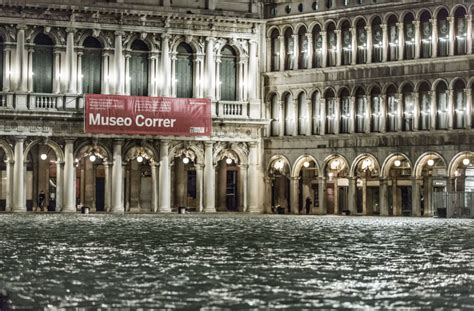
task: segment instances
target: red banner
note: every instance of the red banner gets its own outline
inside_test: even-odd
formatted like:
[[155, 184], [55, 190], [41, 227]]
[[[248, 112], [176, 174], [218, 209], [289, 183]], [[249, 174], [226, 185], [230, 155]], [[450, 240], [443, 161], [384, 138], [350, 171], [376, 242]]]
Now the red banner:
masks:
[[85, 133], [114, 134], [134, 134], [157, 135], [194, 136], [211, 136], [211, 104], [209, 99], [179, 98], [134, 96], [104, 95], [87, 94], [85, 97]]

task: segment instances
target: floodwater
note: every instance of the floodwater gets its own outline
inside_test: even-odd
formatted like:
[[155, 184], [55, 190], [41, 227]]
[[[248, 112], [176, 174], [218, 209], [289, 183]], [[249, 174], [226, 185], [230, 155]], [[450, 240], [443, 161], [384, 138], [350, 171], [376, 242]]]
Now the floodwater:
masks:
[[474, 309], [474, 220], [405, 218], [349, 217], [328, 216], [324, 217], [272, 215], [255, 216], [238, 214], [224, 215], [81, 215], [35, 214], [19, 215], [5, 214], [0, 216], [0, 292], [5, 296], [2, 307], [15, 309], [96, 308], [230, 308], [249, 309], [304, 308], [412, 308]]

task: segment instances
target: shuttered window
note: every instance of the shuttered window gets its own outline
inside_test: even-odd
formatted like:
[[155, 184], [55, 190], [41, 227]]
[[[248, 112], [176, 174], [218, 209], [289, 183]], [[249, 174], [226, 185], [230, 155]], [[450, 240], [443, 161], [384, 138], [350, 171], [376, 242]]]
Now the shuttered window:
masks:
[[130, 95], [135, 96], [148, 96], [148, 73], [149, 69], [148, 58], [148, 48], [144, 42], [140, 40], [135, 40], [132, 44], [131, 48], [132, 48], [129, 66], [130, 66], [129, 76], [130, 78]]
[[53, 77], [53, 43], [51, 39], [47, 36], [43, 34], [38, 34], [34, 40], [35, 46], [33, 56], [33, 91], [36, 93], [52, 93]]
[[101, 81], [102, 59], [102, 49], [100, 42], [96, 39], [92, 37], [87, 37], [84, 42], [84, 50], [82, 58], [82, 74], [83, 92], [86, 94], [101, 94]]
[[191, 47], [185, 43], [181, 43], [177, 49], [176, 70], [176, 96], [179, 98], [189, 98], [193, 97], [193, 56]]
[[237, 100], [236, 85], [237, 80], [236, 77], [236, 55], [234, 50], [229, 46], [224, 46], [221, 52], [220, 76], [221, 84], [221, 99], [224, 100], [233, 101]]

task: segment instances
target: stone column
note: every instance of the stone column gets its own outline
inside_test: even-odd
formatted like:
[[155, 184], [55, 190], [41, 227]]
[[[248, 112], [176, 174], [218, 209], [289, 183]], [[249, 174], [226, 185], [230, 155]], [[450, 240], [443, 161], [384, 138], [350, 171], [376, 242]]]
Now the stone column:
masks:
[[383, 34], [382, 42], [383, 46], [382, 61], [385, 62], [387, 61], [388, 57], [388, 48], [389, 50], [388, 35], [387, 24], [381, 24], [381, 26]]
[[365, 109], [364, 122], [364, 132], [368, 134], [370, 133], [371, 129], [370, 124], [372, 112], [372, 108], [370, 102], [370, 95], [364, 95], [363, 97]]
[[105, 162], [103, 163], [104, 169], [104, 173], [105, 177], [104, 184], [104, 210], [108, 212], [112, 211], [111, 210], [111, 179], [110, 175], [111, 173], [110, 166], [110, 162]]
[[293, 214], [299, 214], [299, 207], [298, 202], [299, 192], [298, 185], [299, 177], [291, 177], [290, 182], [290, 200], [291, 210]]
[[355, 109], [356, 101], [356, 97], [354, 96], [350, 96], [349, 115], [349, 133], [351, 133], [351, 134], [355, 132], [355, 125], [356, 113]]
[[206, 39], [207, 43], [206, 48], [206, 67], [207, 87], [207, 91], [205, 95], [212, 100], [214, 100], [216, 95], [215, 92], [216, 88], [215, 71], [215, 60], [214, 51], [215, 37], [207, 37]]
[[465, 106], [466, 104], [465, 115], [465, 128], [467, 129], [471, 128], [472, 120], [472, 89], [469, 87], [464, 90], [465, 94], [466, 101]]
[[304, 134], [307, 136], [311, 136], [312, 135], [312, 131], [313, 118], [312, 116], [314, 115], [312, 107], [312, 103], [310, 99], [307, 99], [305, 103], [307, 113], [305, 117], [306, 117], [305, 121], [305, 130]]
[[436, 91], [434, 90], [430, 92], [431, 101], [430, 114], [430, 130], [435, 130], [436, 128], [436, 118], [437, 112], [436, 97]]
[[417, 178], [412, 178], [412, 216], [417, 216], [417, 217], [421, 216], [420, 201], [420, 180]]
[[169, 149], [169, 142], [163, 139], [160, 143], [160, 157], [159, 180], [159, 192], [158, 196], [159, 198], [159, 202], [158, 211], [162, 213], [167, 212], [171, 212], [171, 174], [170, 170]]
[[431, 38], [432, 42], [432, 58], [438, 57], [437, 56], [438, 37], [437, 20], [436, 18], [430, 20], [432, 24], [432, 34]]
[[368, 64], [372, 63], [373, 44], [372, 37], [372, 30], [371, 25], [370, 25], [365, 26], [365, 27], [367, 39], [367, 47], [366, 45], [367, 51], [367, 58], [366, 63]]
[[257, 99], [257, 71], [258, 67], [257, 56], [257, 41], [253, 40], [249, 40], [249, 58], [248, 77], [247, 82], [248, 80], [248, 99], [251, 101]]
[[420, 21], [418, 20], [414, 20], [413, 23], [415, 30], [415, 45], [414, 50], [415, 48], [415, 53], [414, 57], [415, 59], [419, 59], [420, 58], [421, 44], [420, 24]]
[[399, 61], [403, 60], [404, 56], [405, 41], [404, 38], [404, 26], [403, 22], [401, 22], [397, 24], [398, 28], [398, 36], [399, 34], [398, 43], [398, 59]]
[[356, 28], [352, 28], [350, 29], [352, 37], [351, 47], [352, 59], [351, 63], [352, 65], [356, 65], [357, 63], [357, 52], [358, 48], [357, 43], [357, 30]]
[[102, 94], [110, 94], [110, 83], [109, 64], [109, 56], [110, 56], [108, 51], [104, 51], [102, 55], [102, 67], [101, 78], [103, 82], [102, 85], [102, 91], [101, 89]]
[[[28, 65], [26, 65], [27, 69], [27, 91], [31, 93], [32, 93], [34, 89], [33, 86], [33, 76], [34, 74], [32, 64], [33, 66], [33, 55], [34, 51], [33, 48], [29, 48], [27, 52], [27, 61]], [[60, 83], [57, 84], [60, 85]]]
[[319, 214], [323, 215], [327, 214], [326, 194], [326, 178], [324, 177], [318, 177], [318, 190], [319, 210]]
[[240, 211], [245, 212], [249, 211], [248, 206], [248, 196], [251, 195], [252, 191], [248, 191], [249, 187], [248, 186], [248, 178], [249, 180], [248, 173], [249, 165], [245, 164], [241, 164], [240, 167], [240, 192], [239, 190], [240, 202], [241, 207]]
[[446, 92], [448, 92], [448, 104], [447, 108], [448, 120], [448, 130], [452, 130], [453, 128], [454, 109], [454, 93], [452, 89], [450, 89]]
[[[61, 85], [62, 81], [61, 76], [62, 78], [61, 71], [61, 55], [62, 51], [58, 48], [54, 48], [53, 53], [54, 62], [53, 83], [53, 91], [56, 95], [57, 94], [61, 93]], [[27, 83], [32, 86], [32, 82], [33, 77], [29, 77], [29, 81], [31, 79], [31, 83], [30, 81]], [[32, 59], [32, 52], [31, 54], [31, 61]]]
[[306, 39], [308, 43], [307, 46], [307, 56], [308, 60], [307, 65], [307, 69], [312, 68], [313, 68], [313, 58], [314, 53], [313, 40], [312, 33], [307, 33], [306, 35]]
[[272, 212], [272, 179], [269, 177], [265, 177], [264, 182], [265, 182], [264, 201], [264, 213], [269, 214], [273, 213]]
[[130, 51], [126, 51], [124, 54], [125, 63], [124, 70], [125, 81], [124, 82], [125, 91], [123, 92], [127, 95], [130, 95], [131, 90], [130, 65], [130, 60], [131, 56]]
[[196, 180], [197, 206], [196, 208], [198, 212], [202, 212], [203, 210], [203, 196], [204, 198], [203, 189], [203, 165], [201, 164], [197, 164], [195, 165], [196, 173]]
[[356, 178], [352, 177], [348, 177], [349, 181], [348, 198], [348, 211], [349, 209], [351, 215], [355, 215], [357, 214], [356, 197]]
[[116, 82], [115, 94], [121, 95], [125, 94], [124, 84], [125, 80], [124, 71], [124, 61], [123, 56], [122, 37], [125, 33], [118, 31], [115, 34], [115, 53], [114, 57], [115, 61], [115, 74]]
[[380, 192], [379, 198], [380, 210], [380, 216], [387, 216], [389, 215], [388, 202], [388, 197], [387, 180], [381, 177], [380, 182], [379, 190]]
[[248, 156], [249, 164], [248, 185], [247, 189], [248, 197], [248, 211], [251, 212], [262, 212], [262, 211], [258, 204], [259, 200], [259, 194], [260, 193], [258, 178], [259, 174], [258, 167], [258, 144], [255, 142], [249, 142], [249, 158]]
[[448, 37], [449, 43], [449, 52], [448, 50], [449, 56], [454, 56], [455, 44], [455, 18], [452, 16], [448, 16], [447, 19], [449, 23], [449, 39]]
[[473, 15], [469, 14], [467, 15], [466, 16], [466, 22], [467, 28], [466, 35], [467, 55], [472, 54], [472, 16]]
[[13, 189], [14, 197], [12, 212], [26, 212], [26, 206], [24, 188], [25, 173], [24, 170], [24, 143], [25, 137], [20, 136], [15, 138], [15, 160], [13, 174], [14, 172], [14, 185]]
[[327, 32], [323, 32], [325, 31], [321, 32], [322, 39], [321, 56], [321, 67], [323, 68], [327, 67], [327, 53], [328, 49], [327, 42]]
[[281, 101], [280, 102], [279, 108], [280, 106], [279, 113], [279, 136], [281, 137], [285, 136], [285, 119], [284, 114], [285, 116], [284, 109], [284, 103], [285, 102]]
[[149, 165], [151, 166], [152, 184], [152, 200], [151, 209], [153, 212], [157, 212], [159, 207], [158, 200], [159, 196], [158, 191], [159, 188], [158, 183], [159, 183], [158, 178], [159, 178], [158, 174], [158, 163], [154, 162], [153, 162]]
[[372, 215], [373, 211], [373, 207], [371, 205], [370, 209], [368, 208], [367, 199], [367, 180], [366, 178], [362, 178], [362, 203], [363, 215]]
[[63, 185], [64, 187], [63, 174], [64, 162], [59, 162], [59, 160], [56, 164], [56, 196], [55, 201], [56, 199], [56, 205], [55, 210], [56, 212], [60, 212], [62, 210], [63, 206]]
[[3, 79], [3, 91], [8, 93], [11, 89], [11, 84], [12, 64], [12, 48], [11, 46], [6, 44], [5, 46], [4, 44], [4, 52], [3, 54], [4, 58]]
[[16, 62], [16, 64], [18, 71], [18, 77], [17, 92], [27, 92], [27, 78], [29, 74], [27, 71], [27, 67], [28, 67], [26, 55], [25, 44], [25, 33], [26, 25], [18, 25], [17, 28], [18, 29], [17, 34]]
[[64, 182], [65, 186], [64, 191], [64, 201], [63, 212], [68, 212], [72, 213], [76, 212], [75, 187], [75, 176], [74, 169], [75, 171], [74, 160], [74, 140], [66, 140], [65, 149], [64, 177]]
[[215, 201], [215, 169], [213, 161], [213, 141], [205, 141], [205, 156], [204, 179], [204, 212], [216, 212]]
[[8, 212], [12, 211], [14, 204], [14, 163], [15, 163], [13, 159], [7, 159], [6, 161], [5, 159], [6, 169], [6, 207], [5, 205], [7, 213]]
[[341, 113], [340, 109], [341, 105], [340, 100], [341, 102], [341, 98], [337, 97], [333, 99], [335, 100], [335, 105], [334, 124], [334, 134], [338, 135], [340, 131], [340, 123]]
[[75, 63], [74, 58], [75, 54], [74, 49], [74, 34], [76, 30], [72, 28], [66, 28], [67, 35], [66, 50], [66, 60], [67, 84], [67, 94], [75, 94], [76, 92], [75, 85], [76, 81], [75, 74], [76, 74], [75, 69]]
[[112, 179], [112, 202], [111, 213], [117, 213], [124, 214], [123, 194], [124, 192], [123, 181], [122, 154], [122, 148], [123, 140], [115, 140], [113, 147], [113, 156]]
[[171, 38], [171, 36], [170, 35], [165, 33], [161, 35], [162, 39], [162, 52], [161, 56], [162, 64], [161, 69], [162, 67], [163, 81], [162, 80], [163, 88], [163, 96], [171, 96], [171, 85], [172, 79], [174, 79], [175, 78], [171, 76], [171, 60], [169, 48], [169, 42]]
[[336, 36], [336, 66], [341, 66], [342, 62], [342, 56], [343, 52], [342, 43], [342, 37], [341, 30], [335, 30]]
[[77, 93], [79, 94], [83, 94], [83, 82], [82, 63], [82, 59], [83, 53], [82, 51], [78, 51], [77, 54]]

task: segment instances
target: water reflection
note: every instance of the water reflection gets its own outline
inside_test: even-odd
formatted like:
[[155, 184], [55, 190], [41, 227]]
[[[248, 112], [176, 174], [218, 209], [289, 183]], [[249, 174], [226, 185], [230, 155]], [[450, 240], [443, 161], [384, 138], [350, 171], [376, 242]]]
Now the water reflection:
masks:
[[17, 308], [120, 307], [189, 308], [209, 307], [256, 308], [402, 308], [408, 307], [427, 308], [474, 308], [474, 222], [470, 220], [452, 220], [408, 218], [317, 217], [277, 216], [215, 215], [158, 216], [154, 215], [119, 216], [106, 215], [1, 215], [0, 220], [0, 287], [8, 292], [12, 305]]

